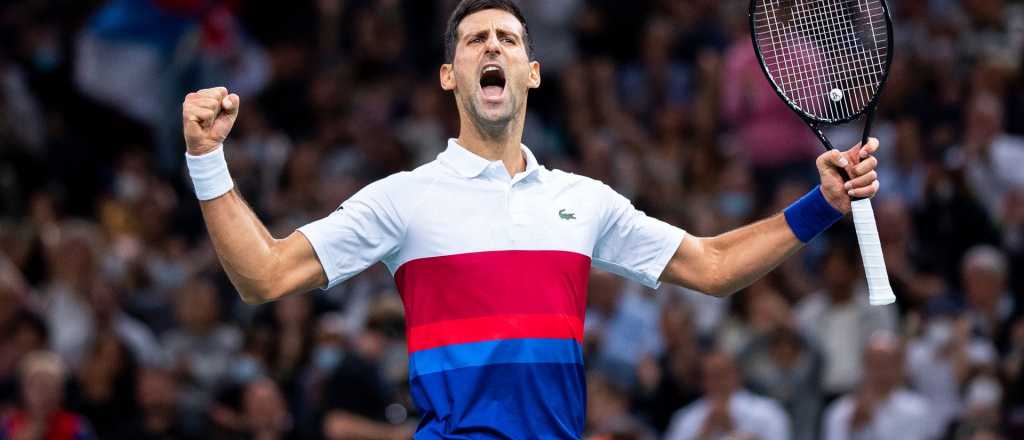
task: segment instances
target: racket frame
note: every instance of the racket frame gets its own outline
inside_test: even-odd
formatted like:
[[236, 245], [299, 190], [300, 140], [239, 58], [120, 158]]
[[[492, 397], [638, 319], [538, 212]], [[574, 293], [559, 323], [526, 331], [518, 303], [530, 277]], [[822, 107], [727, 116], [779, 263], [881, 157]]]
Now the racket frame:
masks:
[[751, 0], [749, 4], [748, 16], [751, 39], [760, 68], [776, 93], [809, 127], [819, 139], [827, 150], [836, 149], [822, 131], [822, 126], [829, 127], [836, 126], [853, 121], [866, 114], [867, 117], [862, 137], [862, 144], [866, 143], [871, 129], [874, 113], [888, 79], [893, 56], [894, 43], [893, 32], [893, 25], [890, 10], [885, 0], [877, 0], [881, 5], [885, 21], [887, 34], [885, 64], [882, 74], [882, 78], [877, 89], [869, 102], [863, 109], [849, 116], [838, 119], [827, 119], [814, 116], [803, 109], [783, 92], [767, 68], [764, 58], [756, 33], [756, 4], [765, 3], [764, 0]]

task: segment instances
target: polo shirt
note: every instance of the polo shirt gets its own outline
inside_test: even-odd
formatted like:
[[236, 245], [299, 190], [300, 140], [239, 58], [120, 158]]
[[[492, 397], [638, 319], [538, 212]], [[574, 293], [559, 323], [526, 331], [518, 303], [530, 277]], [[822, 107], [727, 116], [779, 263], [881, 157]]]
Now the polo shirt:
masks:
[[590, 178], [542, 167], [527, 146], [521, 146], [527, 169], [510, 177], [502, 161], [489, 161], [463, 148], [453, 138], [437, 159], [412, 171], [395, 174], [366, 186], [328, 216], [298, 229], [309, 240], [326, 273], [329, 289], [382, 260], [393, 275], [404, 305], [411, 395], [422, 415], [415, 439], [524, 438], [580, 439], [583, 434], [586, 402], [582, 342], [590, 266], [621, 275], [653, 288], [684, 237], [685, 231], [645, 215], [610, 187]]

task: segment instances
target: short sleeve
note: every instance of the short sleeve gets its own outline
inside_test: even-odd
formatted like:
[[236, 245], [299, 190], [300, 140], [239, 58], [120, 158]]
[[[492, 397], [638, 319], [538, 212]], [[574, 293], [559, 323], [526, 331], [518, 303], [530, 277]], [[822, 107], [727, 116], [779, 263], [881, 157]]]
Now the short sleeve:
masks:
[[660, 286], [658, 279], [683, 240], [685, 232], [681, 229], [649, 216], [633, 207], [630, 201], [606, 185], [601, 184], [601, 199], [605, 205], [603, 220], [593, 254], [592, 262], [595, 267], [634, 280], [652, 289]]
[[359, 273], [397, 251], [404, 237], [406, 224], [400, 212], [400, 173], [373, 183], [364, 188], [347, 200], [332, 214], [298, 229], [310, 242], [326, 274], [329, 283], [323, 289], [329, 289]]

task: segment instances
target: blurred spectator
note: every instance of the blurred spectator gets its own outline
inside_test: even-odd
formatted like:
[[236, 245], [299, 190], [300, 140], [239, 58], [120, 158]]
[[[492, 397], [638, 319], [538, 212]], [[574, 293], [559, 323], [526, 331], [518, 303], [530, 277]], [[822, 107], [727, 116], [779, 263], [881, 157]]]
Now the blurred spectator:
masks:
[[845, 239], [830, 245], [821, 267], [823, 290], [811, 294], [796, 306], [796, 314], [800, 327], [807, 337], [811, 338], [814, 344], [822, 348], [825, 356], [825, 367], [822, 377], [822, 388], [827, 395], [834, 396], [848, 392], [861, 380], [863, 372], [858, 353], [865, 347], [871, 334], [879, 330], [896, 331], [896, 306], [870, 306], [861, 270], [862, 263], [854, 244]]
[[997, 354], [991, 342], [985, 338], [973, 336], [971, 320], [964, 316], [954, 319], [942, 316], [934, 316], [927, 323], [924, 334], [909, 343], [907, 365], [912, 386], [928, 399], [931, 422], [942, 429], [955, 420], [963, 410], [963, 390], [969, 380], [979, 367], [990, 370]]
[[768, 279], [760, 279], [743, 291], [742, 296], [735, 301], [736, 307], [733, 313], [725, 319], [717, 330], [715, 337], [715, 347], [736, 356], [755, 339], [772, 333], [781, 327], [791, 325], [793, 317], [791, 308], [781, 293], [777, 289], [772, 281]]
[[979, 93], [970, 100], [967, 110], [963, 149], [966, 158], [966, 171], [967, 181], [972, 191], [980, 200], [993, 218], [1000, 218], [1002, 203], [1010, 190], [1024, 188], [1024, 175], [1016, 165], [1024, 161], [1024, 138], [1007, 134], [1004, 129], [1004, 115], [1003, 104], [993, 95], [986, 93]]
[[38, 351], [27, 354], [22, 362], [19, 375], [21, 390], [22, 406], [4, 417], [0, 425], [0, 438], [16, 440], [41, 438], [57, 440], [79, 440], [95, 438], [89, 423], [85, 418], [77, 414], [63, 409], [64, 389], [67, 372], [65, 365], [54, 352]]
[[943, 427], [935, 423], [926, 400], [919, 395], [904, 388], [904, 363], [902, 342], [893, 334], [882, 331], [872, 335], [863, 352], [864, 380], [855, 391], [832, 403], [825, 412], [823, 439], [828, 440], [863, 439], [904, 439], [911, 440], [936, 438]]
[[902, 310], [912, 310], [920, 313], [926, 306], [948, 290], [945, 280], [935, 272], [936, 264], [934, 257], [925, 253], [921, 242], [912, 226], [911, 213], [904, 199], [896, 197], [886, 197], [874, 202], [876, 218], [889, 278]]
[[181, 417], [178, 408], [178, 384], [172, 372], [158, 369], [143, 369], [136, 376], [136, 393], [135, 398], [138, 403], [139, 415], [127, 423], [121, 423], [119, 427], [120, 431], [117, 436], [111, 438], [149, 440], [181, 440], [190, 438], [183, 431]]
[[176, 294], [175, 313], [179, 327], [165, 333], [162, 343], [168, 360], [177, 380], [181, 382], [185, 398], [184, 409], [191, 417], [197, 417], [209, 405], [215, 392], [224, 384], [228, 376], [232, 360], [241, 347], [241, 335], [234, 326], [219, 321], [220, 313], [218, 294], [212, 282], [203, 278], [189, 280]]
[[658, 306], [653, 297], [642, 291], [638, 284], [623, 282], [611, 273], [592, 271], [590, 289], [590, 307], [587, 314], [586, 337], [597, 344], [593, 347], [595, 355], [591, 362], [601, 367], [608, 374], [616, 375], [615, 379], [633, 383], [633, 372], [637, 364], [644, 356], [655, 356], [660, 349], [661, 342], [658, 327]]
[[672, 58], [673, 46], [676, 36], [671, 21], [654, 19], [646, 25], [641, 43], [638, 63], [625, 66], [619, 74], [621, 100], [627, 110], [637, 116], [651, 118], [649, 112], [662, 107], [677, 107], [687, 103], [691, 89], [689, 82], [690, 73], [688, 67]]
[[1003, 339], [1002, 330], [1009, 330], [1009, 321], [1016, 311], [1015, 296], [1008, 291], [1009, 267], [1006, 256], [997, 247], [986, 245], [979, 245], [969, 250], [964, 257], [961, 273], [967, 317], [971, 320], [974, 332], [991, 340]]
[[659, 321], [661, 334], [665, 342], [665, 350], [658, 358], [644, 357], [637, 366], [636, 375], [638, 383], [637, 409], [653, 426], [659, 432], [664, 432], [677, 409], [687, 405], [700, 397], [700, 350], [694, 312], [677, 297], [670, 299], [663, 304]]
[[[148, 327], [123, 311], [120, 304], [120, 299], [109, 281], [103, 275], [94, 278], [88, 294], [92, 318], [94, 322], [91, 327], [93, 332], [100, 334], [108, 332], [115, 336], [131, 351], [131, 355], [144, 365], [150, 366], [163, 364], [164, 358], [156, 338]], [[92, 337], [94, 344], [98, 344], [101, 336]]]
[[617, 383], [598, 371], [592, 371], [587, 376], [587, 425], [585, 430], [588, 434], [588, 438], [623, 438], [641, 440], [653, 440], [655, 436], [651, 429], [633, 415], [630, 411], [630, 399], [627, 390], [629, 385]]
[[971, 438], [987, 431], [998, 430], [1001, 423], [1000, 405], [1003, 395], [1002, 386], [996, 378], [986, 375], [981, 375], [974, 378], [966, 387], [964, 403], [964, 410], [957, 422], [950, 429], [947, 438], [958, 439], [966, 439]]
[[88, 303], [88, 293], [102, 254], [100, 238], [95, 226], [83, 220], [74, 220], [55, 226], [44, 239], [44, 245], [46, 249], [47, 267], [51, 270], [49, 282], [43, 289], [44, 300], [46, 304], [45, 313], [51, 332], [51, 346], [73, 368], [78, 366], [89, 347], [94, 330], [94, 322]]
[[[24, 356], [29, 353], [46, 349], [48, 345], [48, 328], [42, 318], [30, 312], [12, 306], [9, 310], [11, 317], [3, 321], [2, 333], [8, 337], [0, 344], [0, 405], [13, 402], [16, 394], [15, 385], [19, 366]], [[10, 305], [5, 303], [5, 307]]]
[[414, 429], [407, 421], [409, 410], [395, 402], [391, 388], [383, 376], [383, 365], [367, 358], [353, 347], [353, 343], [343, 336], [344, 323], [339, 322], [340, 316], [325, 316], [321, 320], [311, 368], [308, 374], [314, 379], [321, 376], [316, 390], [310, 389], [308, 395], [317, 397], [319, 401], [318, 407], [323, 409], [322, 422], [313, 426], [322, 427], [324, 437], [331, 439], [393, 439], [411, 437]]
[[104, 332], [98, 334], [91, 352], [84, 361], [77, 377], [79, 388], [75, 401], [77, 409], [90, 420], [98, 437], [108, 438], [118, 431], [122, 420], [136, 418], [135, 385], [136, 361], [120, 339], [114, 333]]
[[796, 324], [791, 322], [790, 326], [782, 326], [771, 333], [759, 336], [743, 351], [739, 359], [744, 376], [751, 390], [772, 398], [781, 404], [788, 414], [793, 433], [793, 438], [799, 440], [812, 440], [818, 438], [817, 418], [821, 411], [822, 403], [821, 378], [824, 362], [821, 352], [805, 337], [792, 327]]
[[695, 402], [681, 409], [675, 416], [664, 438], [668, 440], [709, 439], [744, 439], [777, 440], [789, 439], [791, 430], [789, 419], [783, 409], [773, 400], [758, 396], [741, 388], [741, 375], [733, 359], [727, 354], [720, 352], [711, 352], [703, 356], [702, 365], [704, 396]]
[[210, 438], [218, 440], [240, 440], [244, 439], [261, 440], [287, 440], [296, 438], [294, 419], [288, 411], [286, 402], [278, 386], [270, 379], [262, 378], [248, 382], [241, 391], [241, 397], [238, 408], [219, 408], [214, 417], [217, 424], [214, 435]]

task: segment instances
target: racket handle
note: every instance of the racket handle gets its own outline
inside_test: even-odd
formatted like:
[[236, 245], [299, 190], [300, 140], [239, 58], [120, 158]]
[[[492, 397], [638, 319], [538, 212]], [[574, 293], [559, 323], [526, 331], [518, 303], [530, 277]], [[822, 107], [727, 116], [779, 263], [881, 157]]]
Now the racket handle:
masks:
[[874, 214], [870, 199], [860, 199], [852, 202], [852, 212], [869, 291], [869, 304], [877, 306], [895, 303], [896, 298], [890, 285], [884, 260]]

